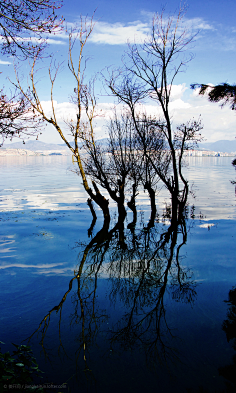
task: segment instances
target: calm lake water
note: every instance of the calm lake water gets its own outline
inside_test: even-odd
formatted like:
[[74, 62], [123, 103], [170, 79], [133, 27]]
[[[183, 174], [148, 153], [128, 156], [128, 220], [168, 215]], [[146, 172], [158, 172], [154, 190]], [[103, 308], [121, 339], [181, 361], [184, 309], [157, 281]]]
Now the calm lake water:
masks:
[[55, 156], [51, 157], [1, 157], [0, 200], [0, 286], [1, 290], [0, 341], [4, 342], [2, 351], [13, 350], [12, 342], [31, 345], [40, 368], [45, 372], [42, 383], [52, 383], [58, 387], [47, 390], [53, 392], [168, 392], [224, 392], [236, 390], [235, 376], [236, 370], [235, 352], [236, 348], [236, 245], [236, 207], [235, 188], [229, 181], [235, 179], [235, 171], [231, 164], [232, 157], [190, 157], [185, 169], [192, 187], [186, 219], [175, 233], [169, 231], [170, 223], [163, 210], [169, 202], [165, 189], [158, 190], [157, 205], [159, 216], [154, 228], [147, 228], [150, 211], [147, 194], [140, 194], [138, 201], [138, 221], [134, 231], [126, 228], [133, 216], [128, 213], [123, 231], [116, 226], [116, 207], [111, 202], [112, 220], [109, 229], [102, 229], [102, 216], [100, 211], [95, 227], [88, 233], [91, 223], [91, 215], [86, 204], [87, 199], [70, 157]]

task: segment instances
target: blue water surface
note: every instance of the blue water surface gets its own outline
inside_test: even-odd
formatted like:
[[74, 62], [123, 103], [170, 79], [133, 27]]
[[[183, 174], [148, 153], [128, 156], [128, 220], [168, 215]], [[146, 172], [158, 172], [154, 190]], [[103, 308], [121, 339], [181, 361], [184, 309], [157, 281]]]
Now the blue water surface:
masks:
[[120, 241], [121, 232], [116, 228], [116, 207], [111, 203], [112, 219], [109, 231], [100, 243], [93, 240], [102, 228], [103, 219], [100, 211], [92, 235], [88, 236], [91, 219], [81, 181], [74, 172], [70, 157], [56, 157], [9, 157], [1, 158], [0, 166], [2, 170], [0, 212], [1, 227], [0, 244], [0, 326], [2, 350], [12, 350], [12, 343], [29, 343], [44, 374], [43, 381], [59, 386], [67, 382], [64, 392], [176, 392], [199, 391], [201, 387], [210, 392], [227, 391], [227, 374], [221, 369], [233, 364], [235, 334], [229, 338], [223, 328], [232, 304], [226, 302], [230, 292], [236, 285], [235, 240], [236, 218], [234, 186], [229, 182], [234, 178], [234, 172], [227, 157], [207, 158], [190, 158], [186, 170], [193, 186], [195, 197], [190, 196], [189, 209], [184, 228], [181, 228], [160, 246], [160, 240], [168, 231], [170, 223], [162, 214], [169, 199], [164, 189], [159, 191], [157, 199], [159, 219], [150, 231], [145, 230], [150, 213], [149, 202], [146, 194], [140, 194], [138, 220], [134, 233], [126, 226], [132, 220], [132, 215], [128, 213], [123, 234], [124, 240]]

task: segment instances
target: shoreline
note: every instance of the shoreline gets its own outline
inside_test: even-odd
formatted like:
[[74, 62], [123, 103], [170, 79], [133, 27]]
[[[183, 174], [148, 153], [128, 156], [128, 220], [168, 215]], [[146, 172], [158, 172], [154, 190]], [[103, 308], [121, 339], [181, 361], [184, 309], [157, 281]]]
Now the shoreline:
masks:
[[70, 155], [70, 152], [67, 150], [69, 149], [61, 150], [42, 150], [34, 151], [26, 149], [11, 149], [1, 148], [0, 151], [0, 157], [11, 156], [57, 156], [66, 156]]

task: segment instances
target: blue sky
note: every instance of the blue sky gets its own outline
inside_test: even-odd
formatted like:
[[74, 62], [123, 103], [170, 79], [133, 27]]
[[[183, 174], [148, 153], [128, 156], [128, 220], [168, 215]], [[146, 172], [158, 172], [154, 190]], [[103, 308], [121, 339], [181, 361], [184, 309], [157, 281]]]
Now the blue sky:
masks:
[[[175, 80], [171, 108], [171, 113], [175, 122], [180, 123], [188, 121], [193, 117], [198, 118], [200, 113], [204, 127], [203, 134], [207, 141], [213, 141], [221, 139], [233, 139], [236, 135], [236, 113], [226, 107], [222, 109], [216, 104], [209, 103], [205, 97], [200, 97], [190, 89], [190, 84], [195, 82], [216, 84], [221, 82], [236, 83], [236, 72], [235, 68], [236, 60], [236, 7], [235, 0], [210, 0], [198, 1], [190, 0], [186, 5], [185, 24], [195, 32], [199, 31], [191, 51], [195, 55], [185, 71], [180, 73]], [[165, 3], [149, 0], [122, 0], [118, 1], [96, 0], [82, 2], [73, 0], [64, 0], [64, 5], [61, 11], [69, 27], [79, 21], [81, 15], [90, 17], [96, 8], [94, 19], [96, 23], [91, 37], [85, 49], [85, 53], [90, 59], [86, 70], [88, 78], [108, 66], [115, 67], [121, 65], [121, 59], [127, 47], [127, 41], [141, 41], [149, 31], [154, 12], [160, 12], [165, 5], [165, 13], [172, 15], [179, 7], [179, 1], [173, 0]], [[56, 110], [59, 122], [73, 115], [74, 111], [69, 100], [69, 96], [73, 91], [75, 85], [67, 67], [68, 38], [65, 34], [59, 34], [50, 38], [49, 51], [53, 53], [56, 60], [64, 63], [58, 76], [55, 87]], [[47, 78], [47, 59], [40, 67], [38, 87], [41, 98], [48, 113], [50, 112], [50, 85]], [[105, 118], [109, 119], [112, 105], [111, 98], [106, 96], [102, 90], [102, 84], [98, 81], [97, 86], [99, 108], [103, 110]], [[0, 68], [2, 84], [9, 86], [5, 78], [9, 75], [14, 80], [13, 59], [0, 56]], [[43, 141], [61, 143], [56, 131], [48, 126], [39, 139]], [[97, 120], [97, 134], [99, 138], [105, 136], [104, 120]], [[29, 63], [25, 62], [21, 66], [21, 72], [26, 76]], [[149, 105], [147, 111], [151, 113], [156, 111], [155, 105]]]

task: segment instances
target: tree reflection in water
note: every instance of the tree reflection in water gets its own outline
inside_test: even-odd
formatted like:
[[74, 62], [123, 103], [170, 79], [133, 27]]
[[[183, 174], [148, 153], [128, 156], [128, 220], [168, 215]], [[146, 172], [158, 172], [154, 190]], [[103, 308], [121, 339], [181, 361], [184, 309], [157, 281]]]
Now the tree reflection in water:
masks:
[[[118, 222], [111, 230], [105, 222], [103, 227], [89, 243], [80, 255], [77, 268], [74, 272], [74, 277], [70, 280], [68, 289], [57, 306], [53, 307], [40, 323], [38, 328], [31, 336], [29, 340], [38, 332], [41, 336], [41, 346], [47, 355], [45, 340], [52, 313], [59, 313], [59, 330], [60, 348], [64, 349], [61, 331], [62, 310], [67, 297], [72, 289], [75, 280], [77, 287], [73, 297], [73, 314], [70, 321], [71, 324], [76, 323], [80, 328], [76, 340], [77, 368], [79, 367], [78, 362], [83, 353], [84, 369], [92, 375], [88, 362], [90, 350], [94, 344], [98, 345], [98, 334], [103, 333], [110, 344], [110, 350], [115, 351], [119, 349], [131, 351], [141, 347], [145, 353], [148, 365], [154, 365], [160, 360], [174, 359], [177, 355], [168, 339], [173, 336], [166, 317], [166, 298], [170, 297], [175, 301], [192, 303], [196, 296], [196, 285], [192, 278], [192, 273], [182, 266], [180, 253], [182, 246], [187, 242], [187, 225], [190, 221], [186, 218], [186, 214], [179, 214], [178, 222], [167, 222], [167, 211], [162, 218], [163, 222], [137, 229], [132, 225], [124, 231], [124, 222]], [[108, 329], [109, 309], [100, 309], [97, 292], [101, 277], [109, 280], [110, 288], [109, 298], [114, 308], [117, 303], [119, 307], [118, 320], [112, 323], [112, 327]]]

